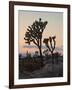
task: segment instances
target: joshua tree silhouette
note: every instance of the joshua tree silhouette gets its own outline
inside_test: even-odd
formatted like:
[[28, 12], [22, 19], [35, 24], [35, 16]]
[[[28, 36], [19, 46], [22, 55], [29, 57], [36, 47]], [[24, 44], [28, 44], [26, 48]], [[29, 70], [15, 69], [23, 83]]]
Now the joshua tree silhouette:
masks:
[[52, 36], [54, 37], [45, 38], [43, 41], [43, 44], [44, 42], [47, 48], [48, 48], [51, 53], [52, 57], [52, 62], [54, 65], [54, 59], [53, 61], [54, 55], [53, 53], [55, 48], [56, 42], [55, 40], [56, 36]]
[[42, 44], [42, 35], [45, 28], [48, 22], [46, 21], [43, 22], [41, 19], [40, 17], [38, 22], [37, 20], [34, 22], [33, 23], [31, 26], [28, 26], [27, 31], [25, 34], [24, 40], [25, 38], [27, 44], [28, 42], [29, 46], [32, 41], [38, 48], [40, 53], [41, 60], [42, 58], [42, 48], [41, 50]]

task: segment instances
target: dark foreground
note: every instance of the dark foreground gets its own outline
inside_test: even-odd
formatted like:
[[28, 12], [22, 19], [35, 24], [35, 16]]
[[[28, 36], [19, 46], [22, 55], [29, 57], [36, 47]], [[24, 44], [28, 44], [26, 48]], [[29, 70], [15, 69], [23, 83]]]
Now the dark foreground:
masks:
[[50, 57], [48, 60], [46, 59], [43, 60], [43, 64], [45, 65], [41, 66], [41, 60], [40, 62], [39, 58], [33, 58], [35, 59], [31, 58], [27, 59], [29, 58], [25, 58], [25, 60], [19, 60], [19, 79], [23, 79], [36, 78], [45, 78], [58, 77], [63, 77], [63, 57], [59, 57], [58, 60], [54, 60], [54, 64], [52, 64], [52, 60]]

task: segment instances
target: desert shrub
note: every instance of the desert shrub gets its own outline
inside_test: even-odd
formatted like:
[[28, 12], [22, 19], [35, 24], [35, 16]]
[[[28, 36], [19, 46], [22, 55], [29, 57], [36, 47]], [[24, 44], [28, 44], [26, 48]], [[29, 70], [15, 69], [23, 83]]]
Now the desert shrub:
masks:
[[25, 60], [20, 60], [19, 63], [19, 68], [20, 72], [23, 72], [24, 70], [32, 72], [33, 71], [41, 68], [41, 60], [37, 60], [34, 58], [30, 58]]

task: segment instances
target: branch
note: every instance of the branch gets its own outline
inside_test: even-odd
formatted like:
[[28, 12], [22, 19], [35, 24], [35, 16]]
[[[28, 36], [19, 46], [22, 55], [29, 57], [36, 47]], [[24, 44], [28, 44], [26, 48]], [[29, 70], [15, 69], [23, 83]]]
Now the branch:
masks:
[[53, 40], [54, 41], [54, 45], [53, 50], [54, 51], [56, 43], [56, 42], [57, 41]]
[[46, 44], [46, 45], [48, 48], [50, 52], [52, 52], [49, 46], [49, 45]]
[[52, 43], [52, 42], [50, 42], [51, 47], [53, 50]]
[[33, 39], [33, 43], [38, 46], [38, 45]]

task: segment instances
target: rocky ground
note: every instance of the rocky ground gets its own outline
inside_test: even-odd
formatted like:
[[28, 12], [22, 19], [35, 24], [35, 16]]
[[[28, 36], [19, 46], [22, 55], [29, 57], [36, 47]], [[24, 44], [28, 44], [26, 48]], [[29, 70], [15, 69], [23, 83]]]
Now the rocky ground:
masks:
[[56, 64], [48, 63], [47, 63], [41, 68], [32, 72], [25, 71], [25, 70], [21, 73], [20, 71], [19, 75], [19, 79], [23, 79], [36, 78], [43, 78], [47, 77], [45, 78], [49, 77], [47, 78], [54, 77], [62, 77], [63, 75], [63, 63], [61, 62], [59, 63], [54, 63]]

